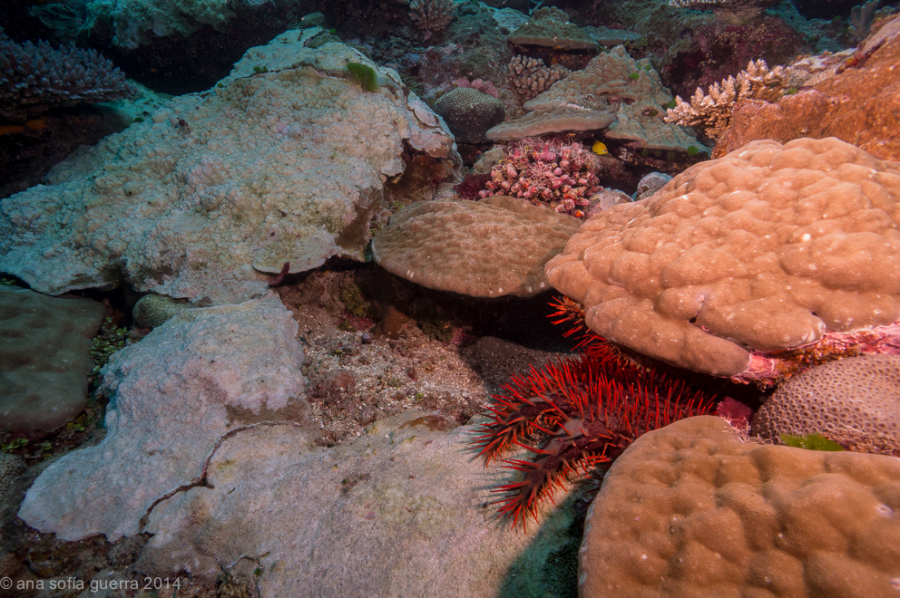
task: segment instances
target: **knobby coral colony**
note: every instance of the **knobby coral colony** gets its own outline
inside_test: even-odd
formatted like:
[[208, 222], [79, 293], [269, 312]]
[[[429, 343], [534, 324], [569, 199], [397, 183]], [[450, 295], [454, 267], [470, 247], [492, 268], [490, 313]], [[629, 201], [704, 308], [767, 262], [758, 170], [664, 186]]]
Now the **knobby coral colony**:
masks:
[[555, 323], [575, 324], [565, 336], [580, 335], [576, 356], [549, 362], [540, 370], [533, 368], [528, 376], [515, 376], [503, 386], [504, 394], [495, 395], [486, 415], [491, 421], [482, 424], [473, 443], [488, 464], [519, 446], [534, 454], [533, 459], [504, 459], [505, 466], [522, 473], [521, 479], [500, 486], [491, 491], [502, 496], [493, 502], [501, 514], [525, 526], [529, 514], [537, 521], [537, 507], [542, 501], [552, 497], [554, 488], [562, 488], [572, 474], [586, 474], [599, 468], [605, 468], [639, 436], [683, 418], [712, 413], [716, 404], [710, 390], [691, 390], [679, 372], [638, 365], [605, 340], [584, 328], [578, 305], [566, 298], [556, 304]]

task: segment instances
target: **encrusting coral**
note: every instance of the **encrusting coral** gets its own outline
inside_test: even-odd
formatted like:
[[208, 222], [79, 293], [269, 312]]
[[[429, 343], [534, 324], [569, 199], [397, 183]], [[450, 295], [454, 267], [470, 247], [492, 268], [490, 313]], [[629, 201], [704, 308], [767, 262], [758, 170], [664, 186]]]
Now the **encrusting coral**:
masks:
[[549, 362], [540, 370], [532, 369], [528, 376], [514, 376], [503, 388], [503, 394], [495, 395], [486, 415], [489, 421], [481, 425], [473, 444], [488, 464], [519, 447], [534, 455], [531, 459], [511, 459], [503, 461], [508, 468], [521, 472], [521, 478], [495, 488], [493, 492], [500, 494], [498, 511], [516, 524], [525, 524], [529, 515], [537, 520], [539, 503], [549, 498], [575, 473], [586, 473], [594, 468], [607, 466], [640, 435], [683, 418], [712, 412], [714, 403], [711, 393], [689, 389], [684, 379], [672, 372], [640, 366], [623, 356], [605, 340], [579, 327], [578, 309], [567, 300], [558, 303], [557, 322], [576, 323], [570, 333], [580, 333], [579, 355]]
[[492, 169], [491, 176], [480, 196], [484, 198], [495, 195], [510, 195], [526, 199], [537, 205], [544, 204], [559, 212], [581, 218], [599, 188], [598, 172], [601, 165], [596, 154], [585, 148], [579, 143], [567, 143], [557, 140], [545, 142], [539, 139], [525, 139], [511, 144], [506, 148], [504, 158]]
[[675, 108], [670, 108], [665, 118], [666, 122], [696, 127], [708, 138], [719, 139], [730, 123], [734, 106], [739, 100], [751, 99], [772, 102], [781, 97], [785, 89], [786, 75], [781, 65], [771, 70], [763, 59], [749, 62], [746, 69], [738, 73], [737, 77], [730, 77], [718, 83], [712, 83], [705, 95], [699, 87], [687, 103], [679, 96], [675, 96]]

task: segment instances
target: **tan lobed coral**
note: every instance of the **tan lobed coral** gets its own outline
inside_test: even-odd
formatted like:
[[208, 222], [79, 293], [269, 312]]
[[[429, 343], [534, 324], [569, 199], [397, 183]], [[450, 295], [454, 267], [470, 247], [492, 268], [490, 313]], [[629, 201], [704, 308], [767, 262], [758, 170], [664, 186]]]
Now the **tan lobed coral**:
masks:
[[803, 597], [882, 598], [895, 597], [900, 580], [900, 460], [893, 457], [842, 452], [826, 452], [742, 442], [730, 425], [718, 417], [702, 416], [683, 420], [642, 436], [614, 462], [588, 514], [580, 554], [579, 597], [656, 598], [799, 598]]
[[547, 263], [546, 276], [554, 287], [585, 306], [586, 321], [592, 330], [612, 341], [671, 364], [712, 375], [763, 378], [774, 376], [772, 353], [823, 342], [832, 334], [890, 325], [900, 319], [900, 185], [900, 164], [882, 161], [849, 144], [832, 138], [820, 140], [802, 139], [783, 145], [770, 141], [754, 142], [720, 159], [698, 164], [681, 173], [650, 199], [612, 207], [587, 221], [567, 244], [564, 252]]
[[478, 297], [496, 297], [504, 295], [533, 296], [549, 289], [543, 270], [544, 263], [559, 252], [581, 223], [579, 219], [558, 213], [546, 207], [532, 205], [527, 200], [504, 196], [496, 196], [480, 201], [436, 201], [416, 203], [395, 214], [387, 227], [376, 234], [372, 242], [372, 249], [376, 262], [391, 273], [429, 288]]
[[679, 96], [675, 97], [675, 107], [669, 109], [665, 121], [681, 125], [698, 127], [706, 137], [717, 139], [721, 136], [730, 123], [734, 104], [740, 100], [752, 99], [770, 102], [776, 101], [784, 91], [786, 76], [783, 68], [779, 66], [771, 70], [763, 59], [749, 62], [746, 69], [738, 73], [737, 77], [729, 77], [721, 82], [712, 84], [705, 93], [699, 87], [687, 103]]
[[836, 361], [817, 366], [787, 381], [774, 393], [754, 415], [752, 426], [753, 433], [778, 442], [780, 433], [800, 436], [820, 434], [852, 450], [900, 455], [900, 355], [866, 355]]

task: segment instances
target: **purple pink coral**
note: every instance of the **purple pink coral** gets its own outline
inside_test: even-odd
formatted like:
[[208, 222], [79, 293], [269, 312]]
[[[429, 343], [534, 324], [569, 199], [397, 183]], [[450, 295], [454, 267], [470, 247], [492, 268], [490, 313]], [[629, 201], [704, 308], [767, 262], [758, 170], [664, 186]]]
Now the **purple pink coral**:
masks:
[[536, 205], [548, 205], [558, 212], [580, 217], [584, 217], [585, 209], [600, 189], [597, 174], [601, 167], [596, 155], [579, 143], [568, 143], [558, 140], [523, 139], [508, 146], [505, 157], [492, 169], [491, 179], [480, 193], [481, 198], [497, 195], [509, 195], [526, 199]]

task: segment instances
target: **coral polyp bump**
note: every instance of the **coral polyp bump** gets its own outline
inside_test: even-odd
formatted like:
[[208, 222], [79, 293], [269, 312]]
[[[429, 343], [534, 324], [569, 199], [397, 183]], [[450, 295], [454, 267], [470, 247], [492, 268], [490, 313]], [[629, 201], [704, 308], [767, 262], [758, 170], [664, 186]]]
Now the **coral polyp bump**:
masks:
[[715, 405], [712, 394], [701, 390], [692, 390], [678, 374], [640, 366], [624, 357], [613, 347], [597, 337], [582, 345], [578, 355], [549, 362], [540, 370], [533, 368], [527, 376], [514, 376], [503, 388], [503, 394], [495, 395], [486, 415], [490, 420], [481, 425], [472, 443], [488, 464], [521, 446], [534, 455], [529, 459], [505, 459], [504, 466], [522, 473], [520, 479], [491, 490], [501, 496], [491, 504], [498, 505], [498, 512], [512, 520], [513, 525], [526, 524], [529, 516], [537, 520], [539, 504], [552, 497], [554, 488], [562, 488], [573, 474], [586, 474], [595, 468], [607, 466], [642, 434], [686, 417], [711, 413]]

